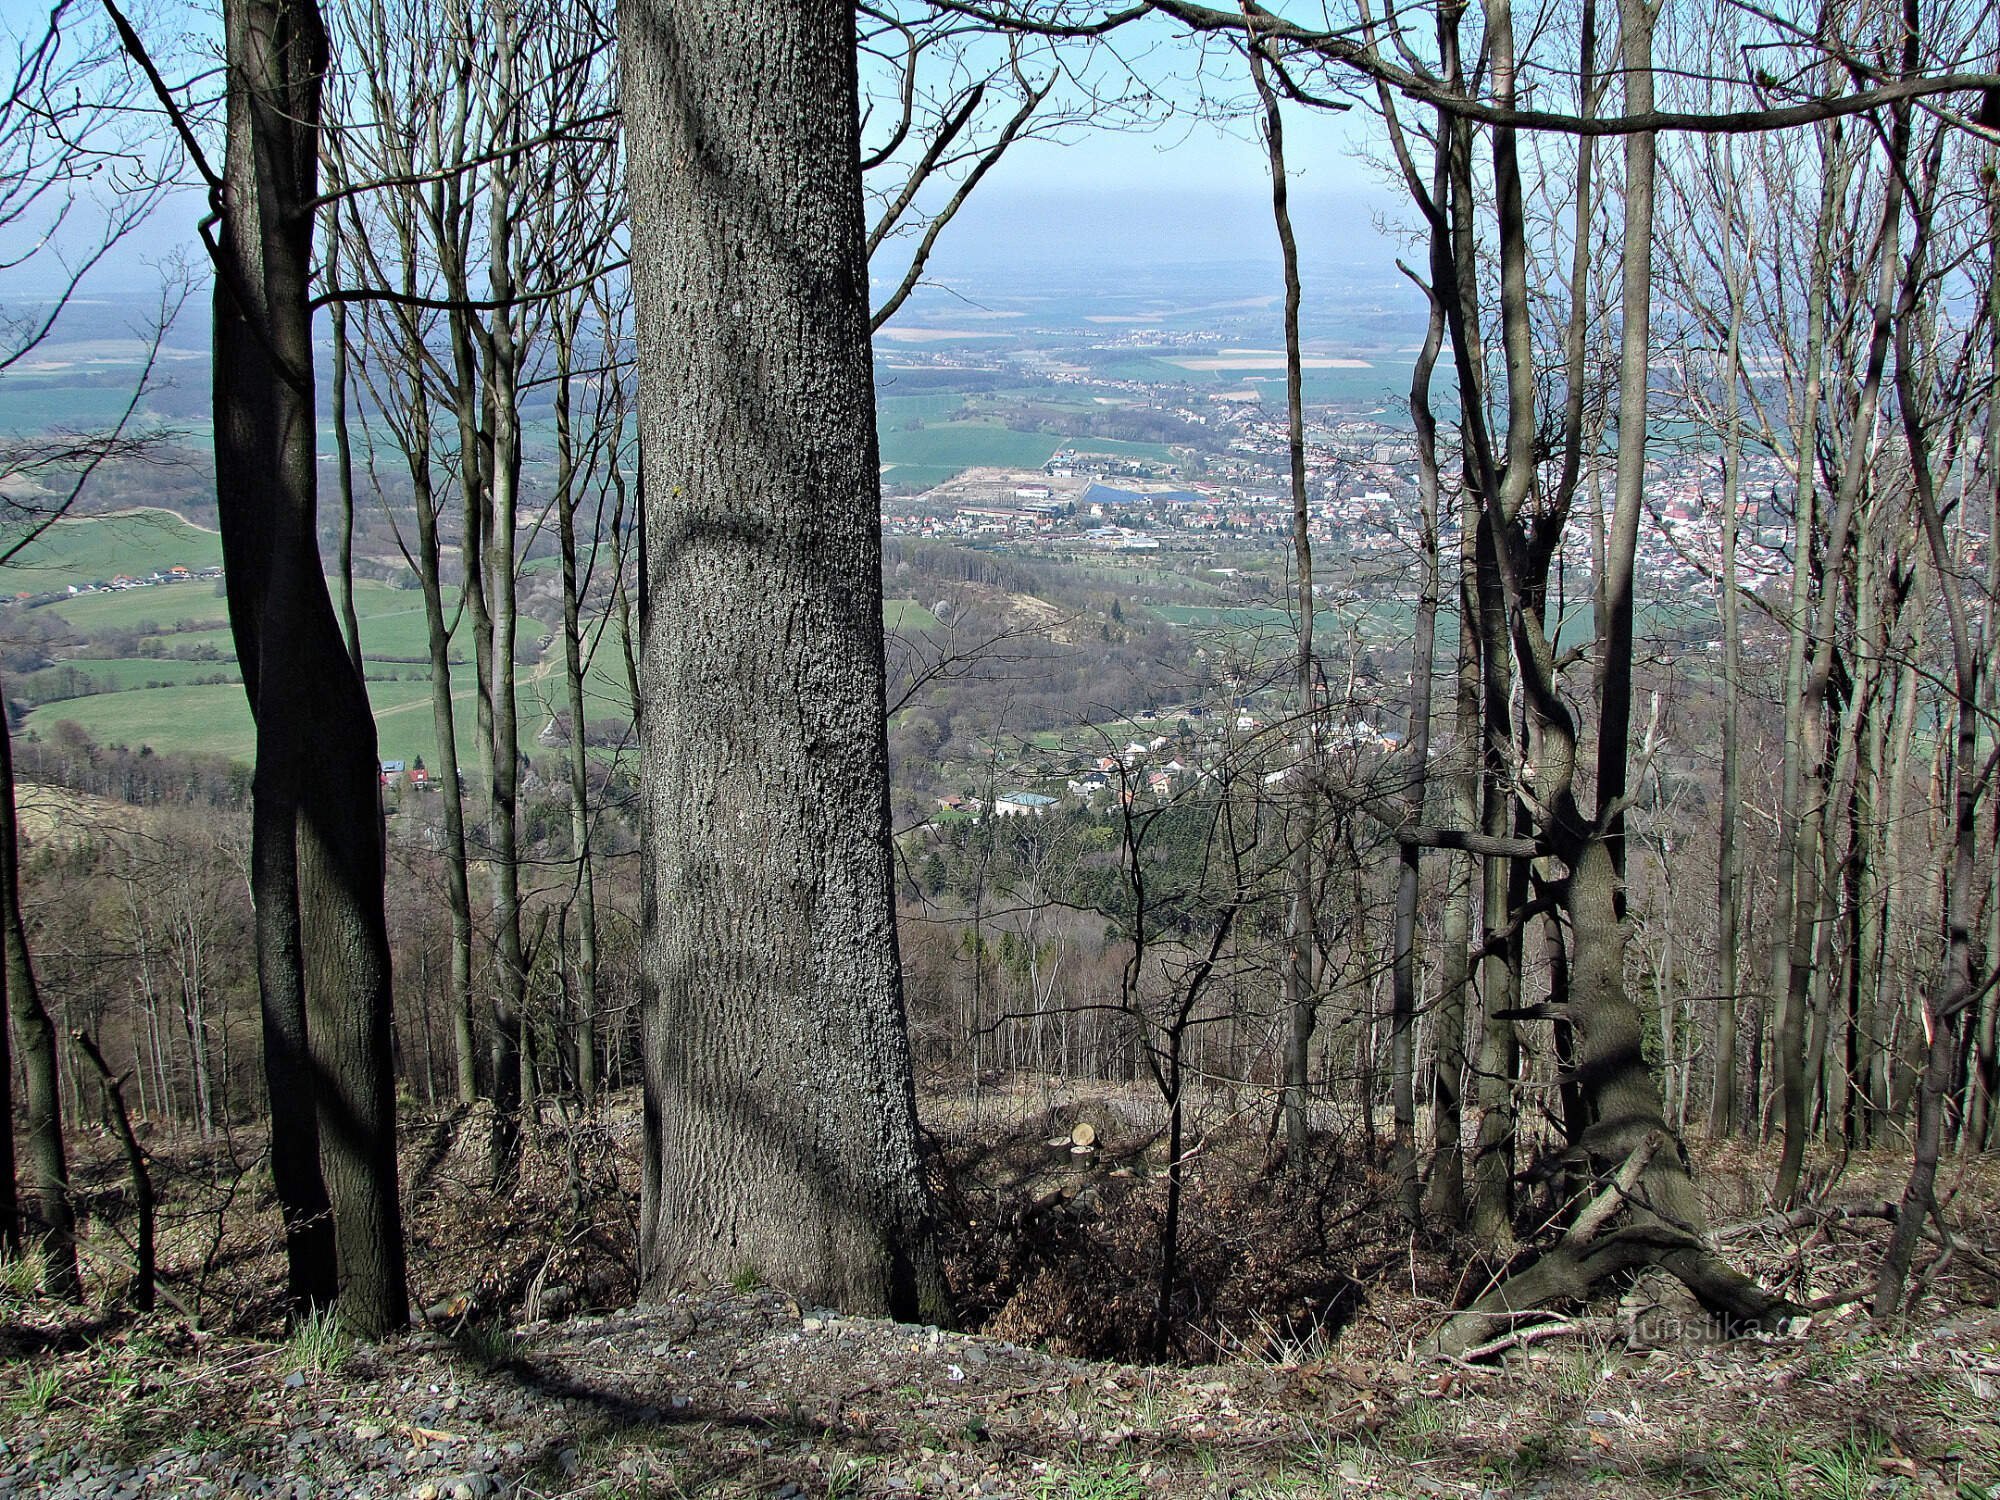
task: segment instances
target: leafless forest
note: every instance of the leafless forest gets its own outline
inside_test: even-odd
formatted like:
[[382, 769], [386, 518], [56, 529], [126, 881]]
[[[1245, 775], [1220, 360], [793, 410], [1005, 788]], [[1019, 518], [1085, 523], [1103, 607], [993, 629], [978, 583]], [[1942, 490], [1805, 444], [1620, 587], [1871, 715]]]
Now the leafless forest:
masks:
[[[209, 211], [160, 312], [212, 300], [213, 486], [231, 642], [256, 725], [254, 764], [97, 745], [79, 732], [7, 738], [0, 871], [9, 1045], [0, 1228], [30, 1303], [132, 1304], [251, 1331], [331, 1307], [360, 1335], [441, 1319], [601, 1308], [730, 1281], [783, 1288], [803, 1305], [1000, 1332], [1098, 1357], [1197, 1362], [1338, 1333], [1373, 1304], [1402, 1340], [1457, 1369], [1567, 1333], [1643, 1278], [1728, 1335], [1859, 1305], [1882, 1324], [2000, 1296], [1994, 1217], [2000, 1081], [2000, 16], [1987, 0], [1280, 5], [622, 0], [234, 0], [201, 14], [65, 0], [10, 32], [0, 113], [0, 277], [63, 266], [63, 295], [7, 307], [0, 383], [50, 338], [93, 267], [175, 194], [206, 193]], [[951, 605], [886, 628], [872, 335], [895, 322], [963, 205], [1019, 143], [1148, 129], [1183, 116], [1232, 120], [1261, 144], [1271, 214], [1244, 231], [1282, 249], [1292, 536], [1280, 626], [1173, 643], [1100, 580], [948, 547], [892, 546], [893, 593]], [[1402, 209], [1403, 271], [1429, 322], [1402, 405], [1419, 473], [1389, 586], [1409, 629], [1363, 653], [1313, 602], [1351, 563], [1314, 545], [1301, 311], [1313, 303], [1290, 218], [1286, 124], [1343, 110]], [[178, 443], [134, 416], [147, 369], [121, 419], [0, 446], [7, 558]], [[422, 614], [436, 759], [384, 785], [354, 600], [356, 576], [408, 578]], [[1663, 547], [1706, 582], [1715, 612], [1694, 643], [1651, 630]], [[1698, 514], [1670, 513], [1658, 490], [1665, 454], [1702, 469]], [[538, 742], [519, 665], [562, 693]], [[31, 626], [9, 627], [10, 675], [49, 660]], [[1054, 786], [1046, 813], [998, 816], [997, 792]], [[1748, 1257], [1745, 1230], [1840, 1252]], [[939, 792], [965, 792], [988, 815], [938, 819]], [[1157, 740], [1087, 732], [1146, 714]]]

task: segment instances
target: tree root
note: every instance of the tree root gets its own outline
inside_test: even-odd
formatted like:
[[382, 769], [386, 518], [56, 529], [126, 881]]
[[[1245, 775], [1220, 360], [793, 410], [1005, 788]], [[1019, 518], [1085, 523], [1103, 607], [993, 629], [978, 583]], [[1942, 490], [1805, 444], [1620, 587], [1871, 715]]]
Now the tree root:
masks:
[[[1767, 1290], [1725, 1261], [1696, 1229], [1692, 1213], [1671, 1211], [1692, 1201], [1692, 1186], [1669, 1135], [1653, 1130], [1634, 1147], [1602, 1190], [1581, 1210], [1557, 1244], [1526, 1267], [1510, 1275], [1472, 1305], [1452, 1316], [1431, 1340], [1430, 1353], [1454, 1360], [1469, 1358], [1474, 1350], [1497, 1353], [1520, 1342], [1507, 1337], [1523, 1314], [1556, 1305], [1582, 1303], [1604, 1282], [1653, 1267], [1675, 1276], [1728, 1331], [1773, 1330], [1809, 1310]], [[1607, 1227], [1622, 1211], [1628, 1215], [1623, 1223]]]

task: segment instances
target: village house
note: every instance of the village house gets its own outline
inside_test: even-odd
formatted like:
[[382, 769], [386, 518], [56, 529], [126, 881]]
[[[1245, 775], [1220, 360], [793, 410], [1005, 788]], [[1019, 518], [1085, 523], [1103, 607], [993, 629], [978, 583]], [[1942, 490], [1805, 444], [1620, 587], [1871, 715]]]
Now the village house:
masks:
[[1056, 805], [1056, 799], [1042, 794], [1024, 791], [1005, 794], [994, 802], [994, 814], [998, 817], [1032, 816], [1041, 817]]

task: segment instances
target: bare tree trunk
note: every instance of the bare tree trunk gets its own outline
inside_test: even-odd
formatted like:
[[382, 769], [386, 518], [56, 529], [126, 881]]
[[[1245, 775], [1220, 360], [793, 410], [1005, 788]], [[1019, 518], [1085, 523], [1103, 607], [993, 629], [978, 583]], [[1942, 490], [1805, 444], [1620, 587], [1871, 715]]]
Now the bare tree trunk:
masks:
[[[1896, 391], [1909, 457], [1913, 493], [1950, 630], [1956, 723], [1952, 757], [1950, 873], [1945, 889], [1945, 952], [1936, 997], [1925, 1001], [1926, 1055], [1919, 1091], [1913, 1167], [1898, 1208], [1895, 1229], [1877, 1279], [1872, 1310], [1879, 1319], [1899, 1314], [1914, 1252], [1927, 1220], [1936, 1212], [1935, 1177], [1943, 1142], [1945, 1102], [1958, 1064], [1964, 1014], [1980, 995], [1973, 921], [1976, 909], [1979, 803], [1995, 762], [1980, 760], [1980, 650], [1935, 491], [1919, 365], [1918, 322], [1924, 289], [1922, 274], [1931, 231], [1938, 158], [1930, 154], [1911, 192], [1914, 232], [1896, 317]], [[1896, 194], [1910, 159], [1910, 108], [1906, 104], [1895, 109], [1889, 143]], [[1904, 75], [1915, 72], [1919, 26], [1917, 0], [1904, 0]]]
[[1909, 663], [1899, 668], [1899, 687], [1888, 736], [1881, 891], [1880, 935], [1873, 962], [1870, 1012], [1872, 1021], [1868, 1090], [1872, 1113], [1878, 1121], [1889, 1122], [1899, 1113], [1893, 1091], [1897, 1070], [1895, 1031], [1905, 1005], [1893, 952], [1897, 934], [1908, 926], [1910, 894], [1906, 889], [1905, 827], [1910, 757], [1920, 712], [1918, 690], [1923, 673], [1914, 664], [1922, 658], [1927, 608], [1925, 603], [1926, 573], [1919, 569], [1913, 581]]
[[[1479, 1121], [1474, 1155], [1470, 1227], [1480, 1242], [1501, 1254], [1510, 1253], [1514, 1243], [1513, 1198], [1518, 1123], [1515, 1092], [1520, 1063], [1520, 1044], [1512, 1016], [1519, 1004], [1520, 982], [1518, 933], [1511, 933], [1513, 859], [1496, 853], [1483, 861], [1480, 979], [1480, 1033], [1475, 1068]], [[1482, 638], [1484, 769], [1481, 800], [1481, 831], [1490, 839], [1502, 839], [1514, 831], [1513, 796], [1506, 758], [1512, 731], [1508, 671], [1512, 657], [1497, 557], [1496, 522], [1490, 510], [1481, 514], [1478, 527], [1478, 604]]]
[[285, 1214], [295, 1298], [336, 1304], [356, 1329], [374, 1335], [402, 1325], [407, 1313], [395, 1156], [390, 974], [383, 900], [383, 848], [374, 729], [364, 685], [343, 642], [319, 563], [315, 522], [317, 453], [309, 299], [320, 83], [326, 56], [326, 36], [313, 0], [227, 0], [228, 151], [215, 313], [216, 469], [232, 627], [258, 734], [253, 797], [253, 875], [275, 1174]]
[[438, 783], [444, 835], [443, 860], [451, 928], [448, 1006], [453, 1037], [458, 1102], [469, 1107], [479, 1099], [473, 1007], [473, 931], [462, 781], [452, 689], [451, 634], [444, 608], [436, 498], [432, 488], [428, 449], [432, 431], [428, 402], [419, 390], [411, 403], [412, 426], [423, 446], [412, 449], [411, 468], [419, 535], [418, 574], [424, 601], [431, 676], [431, 707], [438, 762], [434, 772]]
[[1823, 896], [1821, 875], [1822, 847], [1831, 782], [1827, 738], [1828, 700], [1835, 664], [1839, 606], [1855, 515], [1868, 475], [1871, 440], [1889, 343], [1895, 293], [1903, 186], [1893, 170], [1886, 181], [1880, 249], [1881, 263], [1869, 351], [1827, 537], [1823, 588], [1814, 628], [1812, 657], [1797, 704], [1795, 724], [1801, 739], [1801, 785], [1797, 824], [1790, 851], [1796, 884], [1790, 926], [1787, 990], [1782, 1003], [1778, 1061], [1786, 1133], [1774, 1193], [1781, 1204], [1796, 1196], [1809, 1120], [1809, 1100], [1814, 1081], [1807, 1069], [1806, 1024]]
[[[1988, 538], [1984, 609], [1980, 627], [1986, 651], [1983, 666], [1983, 711], [1989, 723], [2000, 717], [2000, 194], [1987, 193], [1985, 252], [1990, 270], [1987, 287], [1988, 368], [1992, 372], [1985, 396], [1986, 420], [1981, 442], [1987, 505], [1986, 534]], [[1990, 989], [1981, 1002], [1973, 1033], [1973, 1078], [1963, 1139], [1965, 1151], [1983, 1151], [2000, 1147], [2000, 995]], [[1989, 822], [1986, 957], [1989, 965], [2000, 961], [2000, 853], [2000, 798], [1996, 798]], [[1995, 170], [1995, 154], [1988, 150], [1987, 171]]]
[[918, 1149], [894, 910], [886, 741], [878, 479], [859, 168], [857, 80], [850, 11], [836, 0], [717, 6], [682, 0], [625, 0], [620, 9], [647, 517], [642, 620], [646, 1147], [641, 1218], [642, 1281], [647, 1292], [750, 1270], [808, 1300], [938, 1321], [951, 1316]]
[[[1462, 1125], [1471, 979], [1473, 860], [1469, 854], [1448, 853], [1447, 884], [1440, 936], [1441, 966], [1433, 1088], [1433, 1159], [1427, 1209], [1433, 1219], [1445, 1225], [1460, 1225], [1465, 1219]], [[1480, 722], [1478, 643], [1472, 542], [1477, 530], [1476, 496], [1467, 486], [1461, 503], [1458, 599], [1459, 633], [1454, 722], [1456, 744], [1448, 787], [1454, 827], [1470, 828], [1476, 823]]]
[[1741, 634], [1738, 545], [1742, 450], [1741, 391], [1742, 279], [1734, 264], [1728, 272], [1729, 322], [1723, 364], [1724, 437], [1720, 587], [1718, 593], [1723, 643], [1723, 706], [1717, 871], [1717, 939], [1718, 995], [1707, 1129], [1712, 1139], [1725, 1139], [1735, 1133], [1738, 1115], [1738, 1016], [1740, 977], [1741, 868], [1737, 840], [1737, 812], [1741, 794], [1740, 741]]
[[594, 1102], [597, 1090], [598, 970], [595, 889], [591, 852], [593, 822], [589, 806], [589, 766], [585, 737], [584, 662], [576, 526], [578, 468], [572, 428], [572, 360], [575, 331], [574, 313], [558, 311], [556, 336], [557, 380], [555, 407], [558, 441], [558, 470], [556, 501], [560, 539], [563, 604], [563, 637], [566, 704], [571, 721], [568, 760], [571, 801], [571, 838], [577, 864], [575, 896], [578, 925], [578, 1012], [574, 1028], [578, 1092], [587, 1108]]
[[1801, 393], [1792, 417], [1796, 490], [1793, 556], [1784, 701], [1786, 714], [1779, 815], [1780, 860], [1771, 925], [1774, 935], [1770, 993], [1776, 1008], [1771, 1041], [1779, 1111], [1786, 1119], [1799, 1092], [1803, 1054], [1803, 1017], [1794, 1015], [1791, 1000], [1793, 953], [1792, 941], [1802, 868], [1807, 858], [1801, 809], [1810, 795], [1800, 714], [1815, 637], [1810, 556], [1818, 523], [1817, 456], [1812, 438], [1818, 427], [1824, 367], [1832, 243], [1845, 174], [1838, 159], [1838, 125], [1821, 127], [1821, 198], [1806, 296], [1806, 334]]
[[[1597, 796], [1607, 849], [1619, 885], [1615, 905], [1622, 915], [1626, 869], [1624, 801], [1629, 770], [1637, 540], [1645, 482], [1651, 334], [1656, 135], [1642, 131], [1625, 136], [1617, 443], [1613, 514], [1602, 586], [1605, 615], [1598, 623], [1600, 651], [1600, 712], [1597, 749]], [[1653, 37], [1658, 0], [1619, 0], [1620, 81], [1627, 113], [1646, 114], [1654, 108]]]
[[[28, 944], [20, 900], [18, 834], [10, 727], [0, 722], [0, 944], [5, 944], [4, 969], [0, 975], [24, 1074], [28, 1157], [35, 1184], [39, 1228], [35, 1237], [41, 1250], [43, 1287], [49, 1295], [68, 1301], [79, 1300], [82, 1292], [62, 1121], [61, 1086], [56, 1032], [42, 1000]], [[0, 1125], [11, 1139], [13, 1125], [11, 1109]]]
[[1303, 1167], [1308, 1144], [1311, 1043], [1318, 1019], [1314, 973], [1316, 909], [1315, 880], [1322, 721], [1315, 682], [1313, 566], [1303, 407], [1303, 370], [1299, 321], [1301, 300], [1298, 249], [1289, 210], [1281, 112], [1277, 96], [1267, 77], [1263, 42], [1253, 40], [1248, 50], [1250, 70], [1262, 104], [1262, 126], [1283, 268], [1289, 472], [1296, 596], [1295, 688], [1303, 775], [1298, 826], [1290, 860], [1290, 889], [1286, 911], [1286, 954], [1282, 986], [1283, 1009], [1288, 1021], [1283, 1100], [1289, 1158], [1294, 1167]]
[[[1429, 1191], [1422, 1193], [1415, 1144], [1417, 1073], [1414, 1030], [1421, 969], [1416, 941], [1421, 849], [1412, 842], [1401, 849], [1396, 900], [1393, 1067], [1399, 1177], [1405, 1216], [1415, 1226], [1425, 1214], [1454, 1227], [1463, 1220], [1462, 1098], [1471, 931], [1471, 861], [1455, 853], [1449, 856], [1441, 929], [1439, 993], [1433, 1029], [1431, 1095], [1433, 1138]], [[1405, 186], [1427, 222], [1428, 284], [1402, 267], [1424, 289], [1431, 316], [1412, 376], [1409, 403], [1417, 440], [1422, 571], [1416, 637], [1411, 655], [1410, 779], [1405, 791], [1405, 817], [1421, 824], [1428, 791], [1437, 619], [1441, 593], [1439, 522], [1442, 484], [1431, 381], [1455, 309], [1462, 339], [1467, 307], [1454, 270], [1455, 155], [1466, 137], [1441, 111], [1437, 117], [1428, 187], [1420, 176], [1400, 122], [1394, 93], [1379, 85], [1378, 98]], [[1456, 673], [1454, 765], [1447, 781], [1455, 828], [1470, 829], [1476, 815], [1480, 698], [1475, 596], [1477, 513], [1474, 486], [1461, 484], [1458, 584], [1459, 644]], [[1439, 12], [1441, 51], [1455, 60], [1456, 16]]]
[[[331, 420], [336, 446], [336, 475], [340, 512], [336, 565], [336, 575], [343, 635], [355, 673], [366, 678], [354, 599], [353, 574], [354, 486], [348, 411], [349, 365], [349, 342], [346, 304], [336, 299], [328, 309], [331, 326]], [[330, 282], [340, 284], [340, 236], [336, 233], [329, 236], [326, 276]]]
[[[1413, 823], [1422, 823], [1428, 787], [1436, 629], [1440, 598], [1439, 510], [1440, 482], [1435, 419], [1430, 400], [1430, 382], [1444, 336], [1444, 307], [1433, 289], [1426, 335], [1413, 370], [1409, 404], [1416, 430], [1419, 466], [1420, 585], [1415, 634], [1410, 660], [1410, 707], [1405, 749], [1408, 769], [1404, 795], [1406, 817]], [[1419, 998], [1418, 910], [1420, 895], [1420, 848], [1406, 843], [1399, 852], [1394, 929], [1392, 1024], [1392, 1104], [1395, 1132], [1395, 1164], [1404, 1215], [1413, 1227], [1421, 1222], [1423, 1206], [1416, 1142], [1416, 1053], [1414, 1032]]]
[[155, 1301], [156, 1260], [155, 1245], [155, 1193], [143, 1151], [132, 1125], [123, 1094], [124, 1078], [113, 1074], [89, 1033], [78, 1030], [71, 1035], [74, 1042], [100, 1076], [107, 1112], [123, 1150], [132, 1186], [136, 1225], [134, 1277], [127, 1294], [131, 1305], [138, 1311], [152, 1311]]
[[[495, 947], [492, 1038], [494, 1125], [489, 1142], [489, 1177], [496, 1191], [511, 1183], [518, 1164], [523, 1112], [527, 1103], [523, 1034], [528, 1023], [526, 959], [522, 936], [518, 804], [520, 758], [514, 656], [517, 631], [516, 520], [522, 459], [519, 404], [520, 350], [515, 327], [517, 233], [513, 162], [501, 162], [489, 174], [486, 213], [486, 263], [490, 299], [498, 308], [487, 327], [483, 352], [483, 395], [487, 457], [482, 513], [485, 627], [480, 654], [484, 683], [480, 704], [488, 711], [480, 746], [486, 793], [484, 809]], [[522, 19], [510, 3], [493, 13], [500, 26], [493, 40], [496, 91], [502, 102], [498, 145], [512, 141], [522, 130], [513, 104]]]

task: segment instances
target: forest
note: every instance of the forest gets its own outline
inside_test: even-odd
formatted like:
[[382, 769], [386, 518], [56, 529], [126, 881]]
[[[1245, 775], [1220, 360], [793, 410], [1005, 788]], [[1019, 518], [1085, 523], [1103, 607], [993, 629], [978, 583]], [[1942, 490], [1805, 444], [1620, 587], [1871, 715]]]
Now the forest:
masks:
[[[189, 191], [205, 200], [113, 417], [0, 438], [0, 563], [11, 562], [206, 435], [198, 511], [220, 534], [220, 593], [183, 650], [130, 621], [66, 656], [62, 599], [10, 605], [0, 659], [0, 907], [6, 1008], [0, 1222], [9, 1411], [77, 1422], [139, 1380], [131, 1430], [34, 1443], [10, 1484], [307, 1483], [299, 1446], [158, 1449], [195, 1411], [126, 1349], [205, 1371], [209, 1338], [241, 1339], [306, 1402], [415, 1362], [476, 1383], [496, 1433], [529, 1398], [591, 1404], [605, 1453], [694, 1399], [588, 1385], [590, 1330], [709, 1360], [698, 1490], [789, 1494], [957, 1485], [1001, 1409], [864, 1450], [854, 1434], [937, 1406], [884, 1349], [914, 1324], [961, 1383], [1021, 1359], [1023, 1388], [1151, 1391], [1145, 1420], [1071, 1406], [1030, 1472], [993, 1467], [968, 1490], [1121, 1499], [1279, 1472], [1255, 1443], [1204, 1459], [1168, 1438], [1212, 1387], [1135, 1371], [1253, 1371], [1298, 1486], [1419, 1493], [1425, 1464], [1463, 1470], [1497, 1380], [1552, 1379], [1582, 1426], [1507, 1445], [1505, 1485], [1551, 1462], [1562, 1484], [1653, 1482], [1605, 1391], [1619, 1356], [1739, 1360], [1737, 1394], [1651, 1493], [1999, 1493], [2000, 1234], [2000, 14], [1985, 0], [1296, 6], [1066, 0], [620, 0], [222, 0], [220, 13], [64, 0], [10, 23], [0, 127], [0, 272], [56, 291], [3, 291], [0, 386], [40, 369], [100, 263]], [[906, 308], [964, 205], [1014, 149], [1194, 118], [1253, 136], [1280, 262], [1289, 539], [1262, 627], [1188, 632], [1092, 569], [884, 534], [874, 337]], [[1312, 536], [1317, 501], [1289, 124], [1339, 112], [1402, 208], [1400, 269], [1428, 319], [1400, 407], [1416, 456], [1391, 568], [1368, 564], [1409, 629], [1389, 647], [1332, 631], [1322, 598], [1357, 575]], [[420, 1478], [456, 1407], [354, 1422], [319, 1481], [339, 1493], [585, 1493], [595, 1459], [564, 1438]], [[173, 662], [251, 712], [247, 760], [102, 743], [49, 709]], [[1745, 1393], [1795, 1352], [1825, 1391], [1864, 1357], [1877, 1418], [1797, 1408], [1846, 1435], [1750, 1461]], [[783, 1394], [768, 1364], [769, 1321], [877, 1350], [860, 1396]], [[176, 428], [141, 407], [178, 318], [207, 301], [212, 401]], [[1190, 416], [1027, 408], [1026, 422], [1212, 448]], [[386, 761], [370, 696], [409, 670], [427, 756]], [[1656, 620], [1662, 547], [1707, 583], [1714, 629]], [[362, 622], [390, 587], [410, 599], [405, 655], [364, 649]], [[1703, 473], [1692, 522], [1666, 457]]]

